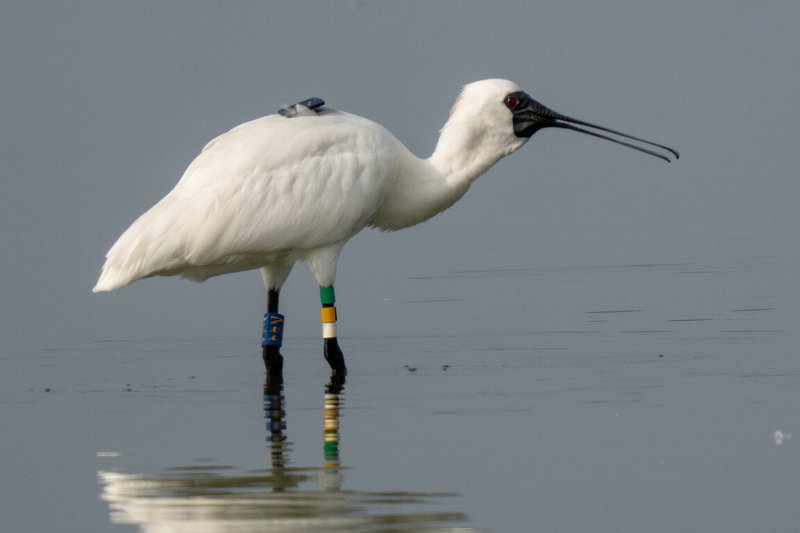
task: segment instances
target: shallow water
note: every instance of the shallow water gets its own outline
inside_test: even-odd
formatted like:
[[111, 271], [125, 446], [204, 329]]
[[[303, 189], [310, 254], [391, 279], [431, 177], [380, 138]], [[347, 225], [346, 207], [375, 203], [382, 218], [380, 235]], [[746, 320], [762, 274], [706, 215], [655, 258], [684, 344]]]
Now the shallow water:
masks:
[[[665, 531], [792, 531], [800, 520], [796, 499], [800, 483], [800, 389], [798, 264], [788, 257], [755, 257], [718, 265], [687, 262], [653, 265], [609, 265], [473, 271], [404, 280], [410, 298], [393, 306], [407, 314], [403, 329], [392, 336], [357, 334], [341, 339], [351, 371], [344, 384], [330, 383], [317, 337], [295, 338], [287, 343], [284, 387], [266, 387], [257, 348], [241, 340], [136, 339], [91, 341], [65, 348], [35, 349], [12, 345], [3, 358], [4, 386], [0, 396], [3, 436], [3, 531]], [[519, 296], [521, 289], [557, 304], [543, 308]]]

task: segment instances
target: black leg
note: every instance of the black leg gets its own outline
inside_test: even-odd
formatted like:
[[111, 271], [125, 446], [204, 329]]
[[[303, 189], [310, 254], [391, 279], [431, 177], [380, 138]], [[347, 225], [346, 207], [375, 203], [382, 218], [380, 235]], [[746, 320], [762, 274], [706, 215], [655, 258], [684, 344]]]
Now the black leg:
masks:
[[282, 378], [283, 358], [279, 352], [282, 341], [283, 325], [283, 316], [278, 313], [279, 290], [270, 289], [268, 292], [268, 311], [265, 318], [262, 342], [263, 359], [266, 367], [268, 381], [271, 380], [277, 384], [282, 382]]
[[324, 357], [329, 364], [333, 373], [346, 374], [347, 370], [345, 364], [343, 354], [338, 344], [337, 338], [324, 338]]

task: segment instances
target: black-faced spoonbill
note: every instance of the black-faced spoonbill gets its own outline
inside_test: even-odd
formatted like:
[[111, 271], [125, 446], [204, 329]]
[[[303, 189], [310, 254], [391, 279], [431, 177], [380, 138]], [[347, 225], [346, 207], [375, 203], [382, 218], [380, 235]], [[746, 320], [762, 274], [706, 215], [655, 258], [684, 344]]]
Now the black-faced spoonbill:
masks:
[[279, 113], [244, 123], [208, 143], [170, 193], [136, 220], [110, 249], [94, 292], [114, 290], [146, 277], [177, 275], [199, 281], [221, 274], [259, 268], [268, 294], [268, 308], [263, 321], [262, 352], [268, 375], [280, 377], [284, 358], [279, 354], [285, 317], [278, 313], [279, 291], [297, 260], [307, 262], [320, 288], [323, 353], [334, 374], [347, 372], [338, 342], [334, 286], [338, 256], [346, 241], [367, 226], [393, 231], [423, 222], [454, 204], [476, 179], [500, 159], [522, 147], [537, 130], [549, 127], [565, 128], [600, 137], [668, 161], [679, 156], [677, 150], [556, 113], [530, 97], [510, 80], [491, 79], [466, 84], [452, 109], [431, 157], [418, 159], [385, 128], [362, 117], [323, 107], [324, 101], [314, 98], [281, 109]]

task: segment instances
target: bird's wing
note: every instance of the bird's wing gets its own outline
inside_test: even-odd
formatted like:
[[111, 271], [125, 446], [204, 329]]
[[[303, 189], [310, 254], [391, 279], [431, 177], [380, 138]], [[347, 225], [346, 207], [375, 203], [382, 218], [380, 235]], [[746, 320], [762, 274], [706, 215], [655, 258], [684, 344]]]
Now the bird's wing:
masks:
[[380, 204], [393, 177], [398, 141], [382, 127], [368, 120], [341, 112], [328, 111], [322, 115], [287, 118], [272, 115], [240, 125], [210, 142], [190, 165], [179, 182], [170, 193], [133, 223], [110, 249], [96, 291], [118, 288], [144, 276], [177, 274], [202, 279], [218, 274], [257, 267], [280, 258], [281, 254], [295, 254], [344, 241], [363, 228]]

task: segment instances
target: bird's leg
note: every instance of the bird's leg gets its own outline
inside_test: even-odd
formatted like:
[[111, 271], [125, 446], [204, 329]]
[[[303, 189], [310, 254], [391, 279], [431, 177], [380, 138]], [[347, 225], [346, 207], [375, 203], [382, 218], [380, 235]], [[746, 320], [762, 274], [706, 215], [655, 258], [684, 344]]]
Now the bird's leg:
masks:
[[282, 342], [284, 322], [284, 316], [278, 313], [279, 289], [268, 289], [268, 311], [264, 316], [264, 322], [262, 336], [262, 343], [263, 357], [267, 372], [267, 379], [282, 381], [282, 376], [283, 358], [279, 352]]
[[324, 356], [334, 373], [346, 373], [346, 368], [342, 352], [338, 344], [337, 335], [337, 317], [335, 305], [335, 299], [334, 286], [320, 287], [321, 309], [321, 316], [324, 346]]

